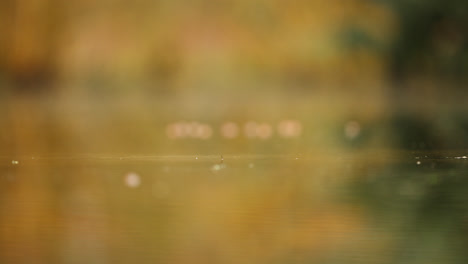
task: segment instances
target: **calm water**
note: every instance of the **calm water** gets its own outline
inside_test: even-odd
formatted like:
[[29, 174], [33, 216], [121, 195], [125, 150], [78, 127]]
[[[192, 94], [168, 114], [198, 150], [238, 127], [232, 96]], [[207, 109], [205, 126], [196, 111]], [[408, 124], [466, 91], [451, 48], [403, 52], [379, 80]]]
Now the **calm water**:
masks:
[[425, 104], [399, 112], [390, 111], [382, 101], [314, 97], [288, 98], [242, 98], [213, 100], [181, 97], [173, 100], [149, 98], [95, 99], [20, 98], [0, 103], [0, 263], [327, 263], [468, 263], [468, 158], [468, 120], [462, 108], [443, 106], [432, 108]]
[[465, 156], [448, 153], [381, 152], [327, 153], [320, 155], [236, 155], [136, 156], [102, 155], [42, 156], [2, 157], [0, 161], [0, 263], [466, 263], [468, 256], [466, 252], [468, 220], [468, 161]]

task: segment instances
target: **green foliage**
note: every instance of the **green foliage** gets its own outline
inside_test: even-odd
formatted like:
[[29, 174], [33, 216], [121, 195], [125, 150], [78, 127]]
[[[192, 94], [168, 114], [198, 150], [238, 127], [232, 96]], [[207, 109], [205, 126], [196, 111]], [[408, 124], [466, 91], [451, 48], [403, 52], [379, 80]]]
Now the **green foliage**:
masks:
[[399, 32], [394, 40], [392, 47], [389, 53], [389, 60], [391, 73], [393, 78], [398, 81], [407, 78], [411, 73], [429, 74], [447, 78], [459, 79], [465, 77], [467, 70], [468, 42], [468, 33], [465, 28], [468, 23], [468, 2], [459, 0], [437, 1], [425, 1], [415, 0], [411, 1], [393, 0], [386, 1], [394, 10], [398, 17], [399, 27]]

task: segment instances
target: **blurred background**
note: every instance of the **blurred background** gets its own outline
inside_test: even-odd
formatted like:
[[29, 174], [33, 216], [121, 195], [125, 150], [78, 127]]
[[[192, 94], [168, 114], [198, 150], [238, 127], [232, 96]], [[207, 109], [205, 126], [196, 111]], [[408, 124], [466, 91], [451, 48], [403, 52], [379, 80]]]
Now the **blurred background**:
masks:
[[[458, 0], [444, 1], [352, 0], [345, 3], [334, 1], [190, 1], [116, 1], [4, 0], [0, 5], [0, 92], [2, 100], [2, 127], [0, 145], [4, 153], [122, 151], [154, 153], [158, 149], [167, 154], [175, 146], [165, 146], [165, 126], [171, 122], [183, 121], [208, 122], [216, 133], [223, 122], [236, 122], [241, 128], [247, 121], [270, 122], [273, 127], [282, 120], [298, 120], [304, 128], [301, 146], [330, 148], [352, 146], [384, 148], [425, 149], [459, 149], [467, 146], [468, 120], [465, 116], [465, 88], [468, 57], [466, 24], [468, 5]], [[343, 132], [350, 121], [358, 126], [360, 132], [349, 143]], [[206, 152], [221, 151], [213, 139]], [[263, 146], [251, 151], [262, 152]]]
[[0, 263], [127, 263], [135, 259], [140, 263], [360, 263], [466, 263], [468, 201], [464, 195], [468, 141], [468, 113], [466, 84], [468, 80], [468, 1], [458, 0], [349, 0], [345, 1], [303, 0], [290, 1], [274, 0], [99, 0], [1, 0], [0, 11]]

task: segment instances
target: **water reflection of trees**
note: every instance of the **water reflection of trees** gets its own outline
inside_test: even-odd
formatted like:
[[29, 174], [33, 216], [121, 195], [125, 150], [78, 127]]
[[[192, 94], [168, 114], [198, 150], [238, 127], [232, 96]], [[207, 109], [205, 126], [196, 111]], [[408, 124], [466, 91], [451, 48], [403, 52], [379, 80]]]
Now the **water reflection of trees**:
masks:
[[385, 166], [377, 170], [368, 171], [354, 183], [357, 191], [358, 200], [367, 205], [377, 226], [386, 232], [391, 233], [393, 244], [387, 250], [392, 252], [389, 256], [390, 262], [420, 263], [427, 262], [461, 263], [467, 260], [468, 256], [463, 248], [467, 246], [466, 231], [466, 217], [468, 201], [464, 193], [468, 183], [465, 175], [466, 167], [466, 160], [461, 156], [454, 156], [447, 153], [422, 152], [409, 155], [407, 159], [390, 166]]

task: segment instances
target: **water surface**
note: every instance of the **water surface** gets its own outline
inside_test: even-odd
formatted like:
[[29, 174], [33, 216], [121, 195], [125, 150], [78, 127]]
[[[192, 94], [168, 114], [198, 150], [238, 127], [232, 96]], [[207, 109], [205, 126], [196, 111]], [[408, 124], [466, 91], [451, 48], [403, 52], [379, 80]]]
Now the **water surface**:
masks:
[[2, 263], [295, 263], [462, 263], [468, 258], [465, 252], [468, 206], [466, 173], [468, 164], [465, 157], [451, 153], [381, 152], [375, 153], [366, 152], [283, 155], [208, 155], [138, 156], [108, 155], [32, 156], [2, 157], [0, 161], [0, 259]]

